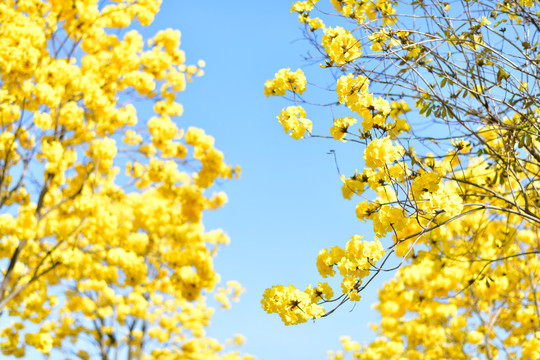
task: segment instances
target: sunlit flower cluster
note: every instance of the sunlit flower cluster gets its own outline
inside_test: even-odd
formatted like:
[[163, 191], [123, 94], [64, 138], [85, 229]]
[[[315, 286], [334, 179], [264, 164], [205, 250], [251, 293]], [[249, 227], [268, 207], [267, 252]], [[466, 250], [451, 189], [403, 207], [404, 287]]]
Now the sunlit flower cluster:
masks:
[[[180, 46], [180, 31], [164, 29], [148, 40], [131, 28], [150, 25], [159, 10], [161, 1], [147, 0], [94, 1], [90, 0], [66, 1], [5, 1], [0, 6], [0, 148], [2, 175], [0, 181], [0, 253], [3, 277], [0, 293], [0, 311], [14, 321], [1, 329], [0, 350], [4, 356], [25, 357], [36, 350], [54, 358], [68, 346], [70, 356], [88, 360], [91, 355], [106, 359], [113, 352], [143, 359], [194, 358], [194, 353], [203, 358], [248, 359], [237, 352], [226, 353], [224, 346], [205, 335], [213, 310], [204, 295], [215, 296], [225, 309], [244, 291], [237, 282], [228, 282], [225, 287], [216, 288], [221, 278], [214, 268], [213, 258], [218, 249], [229, 241], [224, 231], [207, 231], [202, 224], [203, 213], [222, 207], [228, 199], [224, 193], [208, 194], [209, 190], [217, 180], [236, 178], [240, 170], [227, 164], [221, 151], [216, 149], [214, 138], [197, 128], [180, 129], [176, 118], [184, 112], [176, 97], [192, 79], [203, 74], [204, 61], [189, 65]], [[286, 86], [300, 93], [305, 90], [305, 79], [300, 71], [288, 76]], [[151, 113], [140, 116], [137, 104], [144, 104]]]
[[[379, 302], [375, 307], [383, 319], [372, 329], [378, 334], [376, 339], [364, 345], [345, 337], [340, 338], [343, 350], [329, 353], [328, 360], [359, 359], [367, 360], [438, 359], [540, 359], [539, 306], [540, 197], [538, 193], [540, 148], [538, 126], [540, 110], [534, 76], [540, 53], [537, 44], [530, 40], [538, 31], [538, 1], [516, 0], [500, 2], [414, 2], [410, 4], [386, 1], [331, 0], [325, 3], [299, 2], [292, 6], [301, 23], [307, 24], [319, 14], [325, 24], [322, 38], [307, 25], [304, 33], [321, 56], [314, 59], [332, 80], [318, 84], [330, 94], [330, 99], [305, 100], [306, 105], [318, 104], [321, 112], [334, 119], [330, 134], [313, 135], [348, 143], [333, 152], [342, 184], [341, 190], [343, 198], [356, 201], [356, 219], [372, 226], [375, 241], [364, 241], [355, 236], [344, 247], [336, 246], [321, 250], [316, 258], [319, 275], [325, 278], [341, 275], [341, 293], [334, 288], [334, 300], [320, 299], [328, 314], [348, 300], [357, 301], [367, 283], [383, 271], [395, 271], [394, 277], [379, 289]], [[352, 153], [364, 168], [347, 175], [341, 150], [344, 146], [353, 147]], [[358, 120], [360, 129], [352, 128]]]
[[276, 95], [279, 96], [284, 96], [287, 90], [300, 94], [304, 92], [306, 88], [306, 79], [303, 72], [300, 68], [295, 72], [290, 71], [290, 67], [286, 69], [281, 69], [275, 74], [275, 78], [271, 80], [268, 80], [265, 84], [264, 92], [267, 97]]
[[[317, 298], [309, 295], [309, 293], [301, 291], [292, 285], [286, 286], [278, 285], [265, 290], [262, 301], [261, 301], [263, 309], [269, 313], [278, 313], [285, 325], [302, 323], [312, 318], [317, 318], [323, 315], [326, 311], [321, 306], [317, 305]], [[311, 288], [310, 293], [314, 290]]]
[[343, 118], [339, 118], [334, 120], [334, 124], [330, 129], [330, 134], [332, 135], [335, 140], [339, 140], [344, 141], [343, 139], [345, 136], [348, 130], [348, 128], [356, 123], [356, 119], [355, 119], [351, 117], [347, 117]]
[[290, 131], [290, 136], [295, 139], [299, 139], [304, 137], [306, 132], [311, 134], [312, 126], [312, 122], [308, 119], [306, 119], [306, 112], [302, 107], [298, 106], [290, 106], [283, 110], [277, 118], [282, 125], [286, 134]]
[[361, 47], [359, 41], [347, 30], [339, 26], [334, 28], [327, 28], [323, 30], [325, 34], [322, 38], [322, 44], [328, 56], [329, 60], [328, 59], [329, 64], [334, 65], [341, 66], [351, 62], [358, 58], [362, 53]]
[[404, 151], [401, 146], [392, 144], [392, 142], [389, 137], [387, 137], [380, 139], [375, 139], [367, 145], [364, 154], [364, 158], [366, 166], [374, 169], [375, 168], [382, 167], [388, 164], [390, 165], [399, 159], [404, 155]]
[[348, 295], [353, 300], [359, 300], [358, 290], [362, 282], [363, 278], [369, 275], [370, 269], [385, 253], [381, 243], [377, 240], [373, 241], [368, 241], [362, 240], [362, 236], [355, 235], [347, 243], [344, 250], [337, 246], [321, 250], [318, 255], [317, 260], [317, 266], [319, 273], [322, 277], [334, 276], [336, 273], [335, 266], [343, 278], [341, 285], [343, 293]]

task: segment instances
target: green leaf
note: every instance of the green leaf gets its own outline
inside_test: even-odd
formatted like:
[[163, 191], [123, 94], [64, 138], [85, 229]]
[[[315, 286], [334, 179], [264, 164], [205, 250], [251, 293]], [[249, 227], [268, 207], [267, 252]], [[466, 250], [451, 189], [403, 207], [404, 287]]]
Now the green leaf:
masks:
[[451, 119], [454, 119], [456, 117], [454, 113], [450, 107], [447, 107], [448, 111], [448, 114]]
[[508, 79], [509, 75], [509, 74], [505, 72], [505, 71], [501, 66], [497, 74], [497, 82], [500, 84], [504, 78], [504, 80]]

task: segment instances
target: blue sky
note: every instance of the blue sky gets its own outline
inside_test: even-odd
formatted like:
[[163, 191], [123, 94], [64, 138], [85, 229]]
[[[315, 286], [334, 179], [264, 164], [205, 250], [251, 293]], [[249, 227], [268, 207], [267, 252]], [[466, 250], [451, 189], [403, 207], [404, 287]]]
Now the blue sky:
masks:
[[[177, 120], [180, 127], [193, 125], [203, 128], [216, 138], [216, 146], [223, 151], [228, 162], [242, 166], [241, 179], [225, 183], [221, 187], [230, 197], [226, 207], [206, 216], [204, 221], [208, 228], [223, 228], [231, 238], [231, 244], [221, 250], [216, 260], [216, 267], [223, 280], [239, 280], [247, 291], [231, 310], [217, 312], [208, 333], [223, 341], [238, 332], [248, 337], [243, 351], [255, 355], [261, 360], [288, 359], [326, 359], [326, 351], [340, 349], [339, 337], [346, 334], [361, 342], [367, 342], [374, 337], [367, 324], [377, 322], [378, 314], [370, 307], [376, 300], [377, 289], [383, 278], [376, 279], [363, 295], [363, 300], [354, 307], [348, 303], [330, 317], [300, 325], [285, 327], [277, 315], [268, 315], [262, 310], [260, 302], [264, 289], [275, 284], [293, 284], [302, 289], [321, 280], [315, 266], [316, 255], [321, 248], [336, 245], [344, 246], [352, 234], [365, 234], [366, 238], [372, 238], [371, 225], [356, 221], [354, 209], [357, 201], [346, 201], [341, 196], [341, 182], [329, 150], [336, 150], [342, 172], [349, 175], [357, 168], [362, 169], [362, 150], [354, 145], [323, 139], [294, 140], [286, 135], [276, 118], [282, 107], [289, 105], [286, 100], [278, 98], [267, 99], [263, 93], [264, 82], [282, 67], [307, 67], [301, 56], [309, 48], [302, 38], [301, 26], [290, 12], [291, 0], [260, 1], [209, 1], [165, 0], [155, 23], [142, 31], [150, 36], [159, 29], [171, 27], [182, 31], [182, 47], [190, 64], [204, 58], [207, 64], [205, 76], [195, 80], [179, 98], [184, 107], [184, 115]], [[328, 135], [333, 116], [328, 109], [318, 108], [307, 115], [314, 123], [314, 133]]]

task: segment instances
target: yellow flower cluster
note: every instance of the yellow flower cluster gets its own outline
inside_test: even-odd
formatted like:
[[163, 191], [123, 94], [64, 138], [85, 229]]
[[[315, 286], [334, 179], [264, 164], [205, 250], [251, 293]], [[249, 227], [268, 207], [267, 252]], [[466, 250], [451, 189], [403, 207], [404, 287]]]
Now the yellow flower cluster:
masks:
[[371, 48], [374, 52], [378, 52], [382, 51], [388, 38], [387, 34], [384, 33], [386, 32], [381, 32], [377, 33], [374, 33], [368, 36], [368, 39], [372, 41], [372, 45]]
[[353, 111], [362, 116], [363, 111], [367, 109], [371, 105], [372, 99], [372, 94], [370, 94], [368, 90], [369, 84], [369, 79], [364, 76], [354, 76], [351, 72], [350, 74], [341, 76], [337, 82], [337, 94], [340, 103], [345, 104]]
[[353, 194], [361, 195], [364, 191], [368, 178], [365, 174], [359, 174], [355, 170], [355, 174], [349, 178], [347, 178], [343, 175], [340, 177], [343, 183], [342, 190], [342, 194], [344, 198], [350, 200]]
[[444, 211], [445, 215], [452, 217], [459, 215], [463, 209], [463, 199], [456, 193], [456, 189], [446, 190], [448, 189], [442, 189], [438, 191], [429, 195], [427, 199], [428, 201], [426, 208], [427, 213], [433, 215], [440, 210]]
[[336, 274], [335, 265], [343, 278], [341, 285], [343, 293], [348, 295], [351, 300], [359, 300], [358, 289], [361, 284], [363, 278], [370, 274], [370, 269], [385, 253], [381, 243], [377, 240], [371, 241], [363, 241], [361, 235], [355, 235], [347, 242], [345, 250], [337, 246], [321, 250], [317, 257], [317, 267], [320, 275], [324, 277], [333, 276]]
[[[410, 131], [411, 126], [402, 116], [412, 110], [403, 99], [387, 99], [381, 96], [376, 96], [370, 90], [370, 80], [361, 66], [349, 69], [344, 65], [358, 63], [362, 56], [361, 46], [357, 38], [348, 30], [338, 27], [325, 27], [321, 50], [327, 59], [326, 66], [343, 66], [343, 74], [337, 78], [336, 91], [338, 102], [360, 116], [361, 126], [360, 133], [355, 135], [349, 128], [358, 121], [353, 117], [346, 116], [335, 119], [329, 133], [334, 140], [344, 141], [345, 137], [364, 144], [363, 155], [366, 168], [350, 177], [341, 176], [343, 197], [351, 200], [353, 195], [363, 195], [370, 190], [377, 195], [378, 199], [361, 201], [356, 208], [357, 219], [371, 222], [377, 239], [392, 234], [396, 242], [388, 248], [395, 248], [396, 255], [410, 257], [418, 240], [414, 235], [431, 226], [435, 223], [459, 216], [464, 209], [462, 189], [449, 182], [445, 183], [441, 179], [459, 166], [457, 155], [465, 147], [453, 149], [440, 161], [429, 155], [420, 161], [412, 148], [406, 149], [402, 146], [401, 135]], [[333, 276], [338, 269], [344, 278], [341, 284], [343, 293], [351, 300], [358, 300], [362, 278], [369, 275], [370, 267], [383, 256], [384, 251], [379, 239], [367, 244], [376, 244], [371, 248], [366, 245], [358, 246], [373, 255], [359, 256], [359, 251], [353, 251], [353, 244], [365, 243], [354, 237], [345, 249], [334, 247], [322, 250], [317, 259], [318, 272], [324, 277]], [[367, 20], [380, 20], [385, 25], [392, 25], [396, 21], [394, 5], [385, 0], [361, 2], [344, 0], [332, 1], [335, 9], [342, 15], [363, 23]], [[376, 53], [407, 43], [409, 32], [381, 29], [366, 36], [371, 43], [371, 50]], [[305, 110], [297, 106], [292, 106], [283, 111], [278, 118], [287, 132], [293, 129], [292, 137], [299, 138], [305, 133], [307, 126], [296, 118], [305, 119]], [[307, 23], [314, 8], [314, 2], [296, 2], [291, 10], [300, 14], [301, 21]], [[495, 147], [497, 138], [486, 128], [483, 136]], [[276, 91], [269, 85], [265, 91], [267, 95]], [[282, 95], [286, 91], [282, 85]], [[408, 241], [398, 241], [408, 237]], [[310, 123], [308, 132], [312, 133]]]
[[[317, 267], [321, 276], [325, 278], [336, 274], [335, 266], [343, 277], [341, 284], [342, 293], [355, 302], [360, 299], [358, 291], [364, 277], [368, 276], [373, 265], [386, 253], [378, 240], [372, 241], [363, 241], [362, 236], [354, 235], [344, 248], [336, 247], [321, 250], [317, 258]], [[292, 285], [287, 286], [277, 285], [265, 290], [261, 303], [264, 310], [270, 313], [277, 313], [286, 325], [296, 324], [305, 322], [311, 318], [322, 317], [326, 310], [317, 304], [330, 301], [335, 293], [327, 283], [319, 283], [317, 287], [313, 288], [309, 286], [302, 292]]]
[[[266, 81], [264, 92], [267, 97], [276, 95], [280, 96], [284, 96], [287, 90], [300, 94], [304, 92], [306, 88], [306, 79], [302, 70], [298, 69], [295, 73], [288, 68], [279, 70], [274, 79]], [[296, 139], [303, 138], [306, 132], [311, 133], [312, 127], [312, 122], [306, 118], [306, 111], [300, 106], [290, 106], [283, 109], [277, 118], [284, 128], [285, 132], [288, 133], [291, 131], [290, 136]]]
[[366, 166], [374, 169], [379, 167], [383, 167], [391, 164], [400, 159], [404, 154], [404, 148], [398, 145], [393, 145], [389, 137], [386, 137], [381, 139], [375, 139], [367, 145], [364, 154], [364, 158]]
[[298, 1], [294, 3], [291, 8], [291, 12], [296, 12], [299, 14], [298, 19], [300, 22], [308, 25], [310, 31], [314, 31], [321, 28], [325, 28], [324, 24], [320, 18], [312, 18], [309, 16], [310, 12], [314, 7], [319, 0], [307, 0], [305, 1]]
[[353, 125], [357, 122], [355, 118], [349, 117], [345, 117], [343, 118], [339, 118], [334, 120], [334, 124], [330, 129], [330, 133], [333, 137], [336, 140], [340, 140], [344, 142], [343, 138], [344, 138], [348, 130], [349, 126]]
[[419, 203], [422, 199], [428, 202], [420, 204], [422, 209], [433, 215], [439, 210], [443, 210], [447, 215], [452, 217], [460, 214], [463, 208], [463, 201], [456, 192], [456, 189], [453, 189], [449, 186], [442, 187], [441, 175], [437, 173], [420, 170], [418, 176], [415, 177], [412, 183], [411, 190], [412, 195]]
[[[46, 355], [68, 348], [84, 360], [93, 354], [106, 359], [111, 352], [121, 353], [129, 349], [130, 356], [143, 359], [158, 358], [192, 358], [203, 353], [205, 358], [248, 359], [237, 352], [226, 353], [223, 345], [204, 334], [214, 310], [204, 296], [216, 297], [227, 308], [243, 291], [237, 282], [228, 282], [226, 287], [217, 289], [220, 277], [214, 268], [214, 257], [220, 246], [228, 243], [228, 237], [221, 230], [207, 231], [202, 224], [203, 213], [223, 207], [227, 199], [224, 193], [207, 194], [217, 179], [230, 179], [239, 175], [239, 169], [226, 164], [222, 151], [216, 150], [214, 138], [197, 128], [179, 129], [177, 119], [183, 110], [176, 97], [192, 79], [203, 74], [204, 61], [189, 66], [180, 47], [180, 31], [169, 29], [161, 31], [146, 41], [131, 25], [149, 25], [159, 10], [161, 1], [26, 0], [0, 3], [0, 150], [2, 174], [0, 181], [0, 254], [3, 278], [0, 293], [0, 312], [9, 314], [14, 324], [2, 327], [0, 349], [4, 356], [23, 357], [29, 346]], [[287, 75], [285, 86], [301, 94], [305, 88], [305, 77], [298, 71]], [[141, 103], [154, 111], [142, 121], [135, 106], [128, 103]]]
[[334, 7], [343, 17], [355, 19], [360, 25], [368, 20], [377, 20], [377, 13], [380, 12], [380, 16], [384, 25], [392, 25], [396, 20], [394, 15], [396, 10], [393, 7], [394, 3], [386, 0], [368, 1], [342, 0], [330, 0]]
[[410, 126], [405, 119], [399, 118], [399, 116], [408, 112], [411, 110], [408, 105], [405, 101], [401, 100], [400, 102], [392, 101], [390, 106], [391, 110], [389, 115], [394, 121], [394, 123], [390, 125], [387, 125], [389, 133], [392, 139], [396, 139], [398, 135], [400, 135], [403, 131], [410, 132], [411, 127]]
[[277, 285], [265, 290], [261, 303], [264, 310], [268, 313], [278, 313], [285, 325], [297, 324], [305, 322], [312, 318], [317, 318], [323, 316], [326, 310], [317, 304], [317, 296], [312, 296], [313, 290], [311, 288], [309, 293], [300, 291], [292, 285], [285, 287], [281, 285]]
[[240, 295], [245, 291], [240, 284], [236, 281], [227, 281], [226, 287], [222, 287], [218, 288], [215, 295], [215, 299], [219, 302], [223, 308], [227, 309], [231, 308], [230, 300], [239, 301]]
[[387, 233], [392, 232], [399, 232], [405, 229], [408, 224], [409, 224], [410, 220], [405, 214], [403, 209], [399, 207], [395, 207], [387, 205], [382, 205], [378, 210], [372, 217], [373, 225], [373, 229], [377, 236], [384, 237]]
[[264, 90], [264, 94], [268, 97], [277, 95], [278, 96], [284, 96], [287, 90], [297, 93], [301, 94], [305, 91], [306, 87], [306, 79], [303, 72], [300, 68], [295, 72], [290, 71], [290, 67], [285, 69], [282, 69], [277, 72], [274, 79], [266, 81]]
[[312, 10], [314, 6], [319, 0], [308, 0], [304, 1], [298, 1], [292, 4], [291, 11], [292, 13], [294, 11], [300, 13], [308, 12], [308, 13]]
[[339, 102], [346, 105], [348, 108], [357, 113], [363, 118], [362, 124], [364, 132], [367, 132], [374, 128], [386, 130], [392, 130], [391, 133], [394, 137], [407, 128], [406, 124], [398, 123], [396, 118], [396, 124], [386, 124], [387, 117], [392, 113], [395, 115], [407, 112], [402, 104], [396, 102], [391, 106], [388, 101], [380, 97], [374, 98], [368, 89], [369, 83], [369, 79], [364, 76], [355, 76], [351, 74], [340, 76], [337, 83], [337, 91]]
[[283, 110], [277, 118], [282, 125], [286, 133], [290, 133], [288, 132], [291, 131], [290, 136], [296, 139], [303, 138], [306, 132], [310, 135], [312, 128], [312, 122], [308, 119], [306, 119], [306, 113], [304, 109], [300, 106], [290, 106]]
[[[497, 337], [503, 342], [506, 355], [519, 359], [531, 359], [538, 355], [537, 316], [533, 307], [525, 298], [534, 296], [534, 285], [522, 276], [539, 276], [538, 261], [535, 255], [511, 256], [517, 253], [529, 251], [538, 245], [538, 229], [536, 225], [522, 227], [516, 223], [508, 223], [506, 219], [494, 219], [491, 211], [482, 211], [455, 220], [431, 232], [428, 240], [421, 240], [424, 244], [429, 242], [436, 245], [416, 253], [409, 264], [400, 268], [394, 278], [379, 291], [379, 302], [376, 306], [382, 317], [381, 324], [373, 327], [379, 336], [377, 340], [362, 346], [348, 339], [342, 340], [343, 351], [333, 353], [331, 359], [337, 359], [350, 354], [354, 359], [387, 359], [389, 355], [396, 359], [401, 357], [423, 359], [446, 357], [454, 359], [468, 359], [473, 355], [479, 357], [496, 356], [500, 346], [482, 346], [486, 342], [492, 342]], [[485, 267], [486, 262], [477, 259], [500, 259], [510, 257]], [[497, 321], [478, 323], [477, 318], [489, 319], [496, 317]], [[504, 303], [504, 307], [493, 306], [500, 301]], [[512, 272], [516, 267], [520, 272]]]
[[322, 44], [328, 56], [328, 65], [342, 66], [353, 61], [362, 55], [362, 50], [359, 41], [347, 30], [339, 26], [334, 28], [327, 28], [323, 30], [325, 34], [322, 38]]
[[323, 283], [319, 282], [318, 286], [314, 288], [310, 286], [306, 287], [306, 288], [305, 292], [309, 295], [310, 295], [312, 303], [315, 303], [319, 301], [329, 301], [332, 299], [333, 295], [333, 291], [331, 287], [325, 282]]
[[[389, 242], [385, 253], [403, 258], [393, 279], [381, 288], [376, 308], [383, 319], [374, 327], [378, 337], [366, 346], [342, 337], [342, 350], [328, 354], [330, 360], [349, 358], [369, 360], [398, 359], [540, 359], [540, 345], [538, 301], [540, 212], [538, 149], [540, 145], [535, 127], [540, 110], [530, 102], [510, 101], [517, 109], [500, 112], [483, 111], [484, 99], [497, 100], [497, 90], [515, 93], [518, 99], [534, 99], [531, 80], [508, 81], [510, 76], [499, 56], [487, 56], [482, 49], [488, 47], [487, 30], [504, 23], [512, 23], [517, 32], [530, 26], [538, 16], [534, 9], [537, 1], [508, 1], [503, 4], [466, 4], [479, 18], [441, 43], [430, 33], [390, 27], [397, 22], [395, 3], [383, 0], [330, 0], [340, 18], [339, 25], [352, 24], [347, 31], [328, 23], [334, 15], [320, 11], [326, 24], [322, 46], [316, 45], [328, 62], [323, 67], [341, 66], [333, 99], [323, 102], [332, 105], [340, 103], [339, 115], [330, 131], [333, 139], [341, 141], [347, 136], [348, 146], [361, 146], [366, 166], [349, 177], [341, 176], [343, 197], [351, 200], [354, 194], [363, 197], [356, 207], [357, 218], [372, 225], [377, 239]], [[342, 299], [359, 300], [365, 274], [375, 274], [376, 264], [359, 253], [381, 253], [383, 246], [371, 242], [371, 247], [354, 238], [345, 248], [331, 247], [320, 252], [316, 260], [319, 272], [324, 278], [341, 273]], [[447, 73], [439, 80], [440, 64], [435, 64], [435, 55], [452, 69], [456, 58], [439, 52], [445, 42], [476, 58], [471, 66], [482, 73], [492, 68], [496, 82], [489, 83], [485, 77], [470, 79], [470, 73]], [[419, 128], [407, 135], [411, 127], [404, 115], [411, 110], [405, 98], [417, 98], [416, 105], [421, 115], [446, 122], [450, 131], [449, 137]], [[298, 6], [292, 9], [301, 14], [300, 21], [306, 23], [318, 8]], [[361, 129], [356, 133], [349, 129], [348, 110], [360, 117]], [[455, 13], [454, 4], [445, 3], [436, 9], [445, 18]], [[417, 152], [406, 143], [417, 147], [420, 141], [425, 148], [444, 149], [435, 154]], [[428, 22], [445, 34], [451, 27], [428, 18]], [[537, 55], [538, 50], [525, 41], [515, 46]], [[422, 4], [425, 14], [431, 15], [429, 4]], [[482, 125], [477, 129], [468, 127], [472, 121]], [[468, 85], [465, 89], [455, 87], [457, 82]], [[364, 54], [360, 54], [360, 45], [354, 38], [361, 40]], [[316, 41], [306, 25], [306, 35]], [[401, 24], [409, 25], [406, 16]], [[425, 87], [415, 80], [423, 79]], [[510, 60], [513, 54], [503, 55]]]
[[25, 340], [28, 345], [33, 346], [37, 350], [42, 353], [48, 354], [52, 348], [53, 344], [53, 339], [51, 335], [46, 333], [26, 333]]
[[366, 20], [366, 16], [371, 20], [376, 19], [377, 9], [377, 4], [371, 1], [365, 1], [359, 2], [351, 0], [330, 0], [336, 10], [342, 15], [348, 17], [355, 18], [360, 24]]
[[424, 193], [433, 193], [439, 190], [440, 185], [442, 180], [440, 175], [434, 172], [429, 172], [424, 170], [420, 170], [418, 176], [416, 176], [412, 183], [411, 189], [412, 195], [416, 198], [420, 199]]

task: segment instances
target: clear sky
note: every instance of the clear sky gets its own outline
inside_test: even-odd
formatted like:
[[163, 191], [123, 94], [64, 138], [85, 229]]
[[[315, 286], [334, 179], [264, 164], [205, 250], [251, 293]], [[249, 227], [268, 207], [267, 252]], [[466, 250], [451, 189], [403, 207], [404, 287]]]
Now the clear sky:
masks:
[[[301, 289], [322, 280], [317, 273], [315, 262], [318, 251], [325, 247], [339, 245], [343, 247], [353, 234], [365, 234], [366, 238], [372, 238], [371, 226], [356, 220], [354, 209], [357, 201], [346, 201], [341, 196], [341, 182], [329, 150], [336, 150], [342, 171], [350, 176], [355, 168], [362, 169], [362, 150], [350, 144], [342, 145], [332, 140], [318, 139], [294, 140], [286, 135], [276, 118], [282, 107], [289, 105], [286, 100], [279, 98], [267, 99], [263, 93], [264, 82], [282, 67], [307, 67], [301, 56], [308, 48], [295, 14], [290, 14], [291, 0], [259, 1], [222, 1], [164, 0], [161, 13], [151, 27], [143, 30], [148, 36], [165, 27], [181, 29], [183, 47], [191, 64], [202, 58], [207, 64], [205, 76], [194, 81], [180, 97], [185, 113], [178, 121], [180, 127], [193, 125], [203, 128], [216, 138], [216, 146], [224, 152], [228, 162], [242, 166], [241, 179], [224, 183], [222, 188], [230, 198], [226, 207], [206, 216], [204, 221], [208, 228], [223, 228], [231, 238], [231, 244], [220, 251], [215, 264], [223, 280], [239, 280], [247, 291], [231, 310], [217, 312], [209, 329], [209, 334], [223, 340], [239, 332], [248, 338], [242, 351], [255, 355], [261, 360], [290, 359], [326, 359], [326, 351], [340, 349], [339, 336], [348, 335], [363, 343], [375, 337], [367, 324], [377, 322], [378, 314], [371, 308], [383, 278], [379, 277], [362, 295], [363, 300], [354, 307], [348, 303], [330, 317], [300, 325], [285, 327], [277, 315], [269, 315], [262, 310], [260, 302], [264, 289], [275, 284], [293, 284]], [[314, 133], [328, 135], [332, 120], [329, 109], [320, 109], [307, 115], [314, 123]]]

